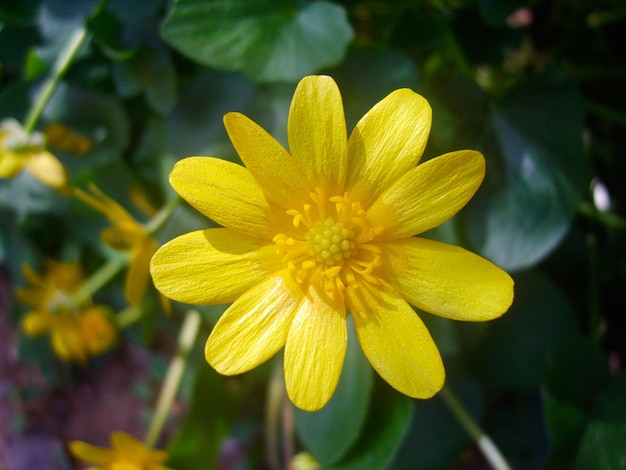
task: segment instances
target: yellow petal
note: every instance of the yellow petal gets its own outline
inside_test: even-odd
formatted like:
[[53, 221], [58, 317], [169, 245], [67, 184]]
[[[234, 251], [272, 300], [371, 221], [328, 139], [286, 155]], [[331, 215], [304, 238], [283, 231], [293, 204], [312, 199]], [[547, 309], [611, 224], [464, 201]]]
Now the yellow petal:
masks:
[[148, 450], [144, 443], [140, 441], [133, 436], [125, 432], [117, 431], [111, 433], [111, 443], [114, 449], [120, 451], [119, 453], [127, 457], [144, 456]]
[[28, 336], [33, 337], [39, 336], [50, 330], [54, 324], [54, 316], [46, 311], [30, 311], [22, 318], [22, 327], [24, 331]]
[[115, 342], [117, 337], [117, 331], [109, 319], [110, 311], [106, 306], [94, 306], [85, 310], [82, 314], [79, 319], [80, 334], [87, 348], [92, 355], [100, 354], [111, 348]]
[[101, 232], [101, 239], [106, 245], [116, 250], [127, 250], [131, 249], [145, 237], [145, 231], [137, 222], [132, 224], [121, 224], [108, 227]]
[[354, 318], [358, 338], [364, 353], [378, 374], [398, 391], [415, 398], [429, 398], [439, 391], [444, 384], [445, 372], [439, 352], [423, 322], [407, 303], [388, 285], [375, 286], [368, 283], [361, 283], [358, 289], [346, 288], [346, 297], [349, 308]]
[[340, 377], [347, 345], [347, 337], [346, 316], [344, 302], [331, 304], [320, 298], [314, 289], [310, 289], [308, 296], [304, 297], [291, 324], [285, 348], [284, 368], [287, 392], [292, 402], [298, 407], [308, 411], [314, 411], [323, 407], [332, 397]]
[[218, 304], [231, 302], [244, 292], [267, 277], [271, 273], [284, 267], [275, 245], [265, 240], [253, 238], [220, 228], [188, 233], [174, 239], [163, 246], [153, 256], [150, 267], [155, 287], [165, 295], [175, 300], [191, 304]]
[[159, 245], [153, 238], [145, 236], [132, 252], [130, 262], [126, 276], [125, 287], [125, 297], [129, 305], [138, 305], [142, 300], [148, 285], [150, 262], [152, 257], [159, 247]]
[[454, 216], [473, 196], [484, 178], [485, 168], [484, 157], [479, 152], [468, 150], [449, 153], [428, 161], [412, 169], [393, 183], [373, 204], [368, 211], [368, 218], [373, 225], [380, 225], [384, 227], [382, 238], [391, 239], [416, 235], [439, 225]]
[[253, 177], [261, 187], [268, 200], [286, 209], [292, 208], [294, 202], [300, 205], [310, 202], [308, 194], [313, 190], [301, 167], [279, 142], [256, 123], [240, 113], [229, 113], [224, 116], [224, 124], [235, 149]]
[[247, 371], [261, 364], [273, 356], [285, 345], [292, 320], [304, 295], [299, 285], [292, 280], [289, 274], [286, 270], [269, 277], [246, 292], [229, 307], [216, 324], [206, 343], [205, 354], [207, 362], [223, 375], [236, 375]]
[[58, 325], [51, 331], [51, 341], [53, 349], [59, 358], [70, 361], [75, 361], [81, 363], [87, 362], [87, 348], [78, 328], [78, 325], [69, 319], [65, 324]]
[[40, 151], [30, 156], [32, 157], [26, 161], [26, 166], [33, 176], [38, 179], [43, 183], [54, 188], [63, 188], [67, 182], [67, 174], [65, 169], [58, 159], [53, 155], [46, 151]]
[[74, 188], [74, 194], [85, 203], [101, 213], [113, 224], [121, 227], [126, 226], [131, 230], [136, 230], [141, 227], [135, 219], [125, 208], [109, 197], [94, 184], [89, 184], [89, 193], [79, 188]]
[[228, 161], [210, 157], [189, 157], [177, 162], [170, 175], [170, 182], [176, 191], [199, 212], [226, 227], [250, 235], [269, 238], [273, 237], [268, 226], [269, 214], [269, 207], [261, 189], [246, 168]]
[[324, 189], [331, 195], [342, 195], [347, 171], [347, 133], [342, 100], [338, 87], [332, 78], [327, 76], [309, 76], [302, 79], [295, 90], [288, 117], [288, 133], [290, 150], [294, 158], [302, 167], [309, 180], [314, 186]]
[[69, 445], [70, 452], [75, 457], [87, 463], [102, 464], [113, 463], [117, 454], [114, 450], [95, 446], [82, 441], [72, 441]]
[[17, 176], [21, 172], [25, 165], [26, 159], [22, 156], [12, 151], [4, 149], [0, 147], [0, 178], [4, 178], [8, 179]]
[[65, 292], [72, 292], [80, 286], [84, 280], [81, 264], [78, 262], [61, 262], [53, 260], [48, 260], [46, 264], [46, 277], [53, 280], [55, 285], [61, 290]]
[[351, 134], [348, 145], [349, 171], [346, 189], [354, 200], [360, 201], [366, 208], [378, 197], [383, 190], [399, 177], [414, 167], [420, 159], [426, 145], [431, 125], [431, 107], [424, 98], [408, 89], [400, 89], [391, 93], [364, 115]]
[[382, 250], [382, 275], [405, 298], [412, 304], [425, 311], [449, 318], [467, 321], [485, 321], [498, 317], [508, 310], [513, 300], [513, 281], [507, 273], [484, 258], [458, 247], [420, 238], [409, 238], [386, 243]]

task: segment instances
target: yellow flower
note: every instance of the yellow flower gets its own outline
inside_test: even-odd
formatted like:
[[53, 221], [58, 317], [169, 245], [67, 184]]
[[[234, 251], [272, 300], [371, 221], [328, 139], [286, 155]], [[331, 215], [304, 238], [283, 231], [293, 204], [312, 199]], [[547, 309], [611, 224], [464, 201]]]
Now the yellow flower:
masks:
[[436, 315], [458, 320], [479, 321], [494, 319], [509, 309], [513, 296], [513, 280], [502, 270], [486, 260], [459, 247], [415, 237], [451, 218], [469, 201], [483, 180], [486, 165], [480, 152], [468, 150], [451, 152], [416, 166], [425, 147], [431, 123], [431, 110], [426, 100], [409, 89], [396, 90], [367, 112], [348, 139], [339, 89], [329, 76], [305, 77], [297, 86], [288, 117], [289, 153], [257, 124], [239, 113], [228, 113], [224, 120], [230, 139], [247, 168], [212, 157], [191, 157], [177, 162], [169, 178], [172, 185], [192, 206], [224, 227], [185, 234], [164, 245], [153, 257], [151, 268], [155, 286], [170, 298], [193, 304], [216, 304], [234, 302], [218, 321], [205, 346], [205, 358], [218, 372], [228, 375], [243, 373], [263, 363], [284, 347], [284, 366], [287, 391], [294, 404], [306, 410], [317, 410], [329, 401], [339, 380], [347, 344], [346, 315], [353, 315], [359, 343], [377, 373], [393, 387], [414, 398], [429, 398], [442, 388], [445, 374], [440, 354], [424, 324], [409, 304]]
[[148, 448], [145, 444], [126, 433], [118, 431], [112, 433], [110, 437], [112, 448], [97, 447], [81, 441], [72, 441], [69, 447], [72, 454], [80, 460], [93, 465], [89, 470], [169, 470], [163, 464], [167, 459], [167, 453], [162, 450], [155, 450]]
[[22, 318], [22, 327], [28, 336], [34, 337], [49, 333], [52, 346], [56, 355], [63, 360], [85, 363], [89, 357], [97, 355], [111, 348], [117, 337], [117, 331], [109, 319], [111, 313], [108, 307], [100, 305], [86, 305], [68, 309], [68, 303], [73, 292], [80, 287], [84, 280], [79, 263], [65, 263], [48, 260], [45, 276], [41, 276], [28, 266], [24, 266], [24, 276], [31, 285], [25, 288], [18, 289], [18, 298], [24, 304], [34, 308]]
[[43, 183], [57, 189], [61, 189], [66, 185], [67, 177], [65, 169], [58, 159], [44, 148], [44, 137], [39, 133], [27, 134], [16, 120], [8, 119], [0, 122], [0, 178], [12, 178], [18, 175], [23, 169], [27, 169], [32, 175]]
[[[106, 216], [113, 225], [102, 231], [101, 236], [104, 243], [113, 249], [130, 252], [130, 261], [125, 283], [125, 295], [127, 302], [131, 305], [138, 305], [143, 298], [148, 285], [149, 277], [149, 266], [151, 258], [160, 245], [148, 233], [142, 224], [136, 221], [134, 217], [121, 206], [92, 184], [89, 189], [91, 194], [76, 188], [76, 195], [83, 201]], [[169, 310], [169, 304], [164, 302], [164, 307]]]
[[86, 136], [76, 132], [61, 123], [54, 123], [45, 128], [45, 137], [49, 145], [65, 151], [82, 157], [92, 151], [94, 145], [93, 140]]

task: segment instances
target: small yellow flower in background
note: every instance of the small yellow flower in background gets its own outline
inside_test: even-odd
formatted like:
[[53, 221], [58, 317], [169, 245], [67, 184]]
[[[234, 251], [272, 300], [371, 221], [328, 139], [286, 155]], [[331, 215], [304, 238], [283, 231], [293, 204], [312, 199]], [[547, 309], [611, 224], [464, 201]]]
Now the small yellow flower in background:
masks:
[[57, 189], [65, 188], [67, 181], [66, 170], [56, 157], [45, 149], [45, 140], [42, 134], [35, 132], [28, 136], [18, 122], [12, 119], [6, 119], [0, 123], [0, 178], [12, 178], [18, 175], [24, 169], [28, 170], [32, 175], [43, 183]]
[[100, 305], [84, 305], [68, 310], [68, 303], [72, 293], [80, 287], [84, 280], [79, 263], [65, 263], [48, 260], [45, 275], [41, 276], [28, 266], [23, 266], [24, 276], [31, 286], [18, 289], [18, 297], [20, 302], [33, 308], [22, 319], [23, 330], [29, 336], [34, 337], [49, 333], [53, 350], [58, 357], [64, 360], [85, 363], [89, 357], [98, 355], [111, 348], [117, 339], [117, 331], [109, 319], [112, 313], [108, 307]]
[[169, 178], [175, 190], [195, 208], [224, 227], [185, 234], [164, 245], [153, 257], [151, 269], [156, 287], [168, 297], [191, 304], [216, 304], [233, 302], [215, 326], [205, 346], [205, 358], [220, 373], [230, 375], [243, 373], [266, 361], [284, 347], [285, 378], [288, 394], [295, 405], [306, 410], [318, 410], [331, 398], [340, 376], [347, 344], [346, 315], [353, 315], [359, 343], [375, 370], [394, 388], [414, 398], [429, 398], [442, 388], [445, 375], [440, 354], [424, 324], [409, 304], [431, 313], [456, 320], [481, 321], [497, 318], [509, 308], [513, 298], [513, 281], [505, 272], [488, 261], [461, 248], [413, 236], [437, 226], [451, 218], [471, 199], [484, 178], [485, 164], [482, 154], [469, 150], [451, 152], [416, 166], [425, 147], [431, 124], [431, 108], [424, 98], [408, 89], [396, 90], [376, 105], [359, 121], [348, 140], [341, 96], [335, 82], [327, 76], [309, 76], [298, 83], [288, 117], [289, 152], [253, 121], [238, 113], [227, 113], [224, 120], [230, 139], [247, 168], [213, 157], [190, 157], [177, 162]]
[[[115, 250], [130, 252], [130, 261], [125, 283], [125, 298], [130, 305], [140, 304], [148, 287], [150, 259], [159, 247], [157, 241], [149, 235], [145, 228], [124, 208], [101, 191], [101, 190], [91, 183], [88, 193], [80, 189], [76, 189], [76, 195], [84, 202], [103, 214], [113, 225], [102, 231], [101, 236], [104, 243]], [[169, 311], [169, 302], [163, 302], [164, 308]], [[145, 208], [145, 201], [139, 199]], [[136, 193], [133, 198], [137, 199]]]
[[292, 470], [319, 470], [321, 467], [311, 454], [304, 452], [300, 452], [294, 456], [292, 460], [291, 465]]
[[70, 451], [74, 457], [90, 465], [89, 470], [169, 470], [163, 464], [168, 458], [166, 451], [148, 448], [145, 444], [125, 432], [116, 431], [112, 433], [110, 439], [112, 448], [97, 447], [81, 441], [74, 441], [69, 444]]
[[54, 123], [46, 127], [45, 131], [45, 135], [48, 145], [79, 156], [84, 156], [93, 150], [94, 144], [93, 139], [74, 131], [68, 127], [60, 123]]

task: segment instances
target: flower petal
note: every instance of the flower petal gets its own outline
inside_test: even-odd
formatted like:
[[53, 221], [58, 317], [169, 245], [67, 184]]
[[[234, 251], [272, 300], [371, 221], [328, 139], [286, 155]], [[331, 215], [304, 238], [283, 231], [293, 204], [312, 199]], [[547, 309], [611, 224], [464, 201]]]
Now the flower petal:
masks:
[[145, 236], [132, 252], [125, 282], [125, 296], [129, 305], [138, 305], [142, 300], [148, 285], [149, 275], [149, 270], [151, 258], [158, 249], [159, 245], [152, 237]]
[[494, 319], [507, 311], [513, 301], [513, 281], [507, 273], [489, 261], [460, 247], [420, 238], [409, 238], [386, 243], [382, 251], [382, 276], [405, 298], [413, 305], [428, 312], [452, 319], [468, 321], [484, 321]]
[[72, 441], [69, 445], [70, 452], [75, 457], [88, 463], [103, 464], [113, 463], [116, 457], [116, 450], [94, 446], [82, 441]]
[[392, 387], [409, 396], [416, 398], [430, 398], [442, 388], [446, 376], [439, 352], [427, 329], [419, 317], [406, 302], [389, 285], [376, 286], [366, 283], [361, 283], [358, 289], [346, 288], [346, 297], [348, 306], [354, 318], [358, 338], [364, 353], [374, 368]]
[[177, 192], [198, 211], [225, 227], [250, 235], [261, 237], [271, 238], [268, 226], [269, 214], [269, 207], [261, 189], [247, 169], [234, 163], [211, 157], [190, 157], [179, 161], [175, 165], [170, 175], [170, 183]]
[[439, 225], [454, 216], [473, 196], [482, 182], [485, 172], [485, 164], [484, 157], [478, 151], [464, 150], [449, 153], [428, 161], [412, 169], [393, 183], [373, 204], [368, 211], [368, 218], [373, 225], [379, 225], [385, 228], [382, 238], [391, 239], [416, 235]]
[[239, 234], [226, 229], [219, 228], [188, 233], [171, 240], [157, 251], [151, 261], [151, 271], [155, 287], [165, 295], [175, 300], [191, 304], [218, 304], [231, 302], [244, 292], [267, 277], [271, 273], [284, 266], [276, 252], [276, 246], [269, 242]]
[[26, 161], [26, 166], [33, 176], [48, 186], [59, 189], [65, 186], [67, 182], [67, 172], [59, 160], [53, 155], [46, 151], [40, 151], [34, 154]]
[[346, 311], [343, 301], [333, 306], [319, 297], [313, 288], [302, 301], [291, 324], [285, 348], [285, 378], [288, 395], [295, 405], [307, 411], [315, 411], [323, 407], [332, 397], [340, 377], [347, 345]]
[[52, 329], [54, 325], [54, 321], [55, 317], [47, 311], [29, 311], [22, 319], [22, 328], [27, 335], [31, 337], [36, 337], [41, 335]]
[[206, 361], [220, 373], [226, 375], [236, 375], [247, 371], [265, 362], [280, 350], [285, 344], [292, 320], [304, 295], [299, 285], [294, 282], [286, 269], [269, 277], [246, 292], [233, 303], [218, 321], [206, 343], [205, 350]]
[[432, 111], [427, 101], [421, 96], [409, 89], [400, 89], [389, 94], [362, 117], [351, 134], [348, 145], [349, 171], [346, 189], [354, 200], [359, 201], [367, 208], [390, 184], [417, 164], [423, 153], [430, 132]]
[[342, 100], [338, 87], [332, 78], [327, 76], [309, 76], [302, 79], [295, 90], [288, 116], [288, 134], [290, 151], [297, 162], [301, 165], [313, 186], [327, 190], [330, 195], [342, 195], [347, 169], [347, 133]]
[[0, 178], [7, 179], [15, 177], [21, 172], [24, 167], [26, 162], [25, 158], [14, 152], [9, 150], [2, 149], [2, 142], [0, 139]]
[[285, 209], [292, 209], [293, 203], [303, 204], [309, 202], [309, 194], [313, 189], [300, 166], [278, 141], [252, 120], [239, 113], [229, 113], [224, 116], [224, 124], [231, 140], [238, 154], [256, 181], [261, 187], [268, 200], [279, 205]]

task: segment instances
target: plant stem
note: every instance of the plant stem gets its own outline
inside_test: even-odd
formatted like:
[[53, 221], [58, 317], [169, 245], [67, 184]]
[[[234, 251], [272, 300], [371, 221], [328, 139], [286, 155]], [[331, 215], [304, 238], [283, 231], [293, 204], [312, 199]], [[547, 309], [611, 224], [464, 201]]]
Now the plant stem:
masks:
[[115, 256], [109, 260], [96, 271], [90, 275], [88, 279], [81, 285], [81, 287], [72, 294], [68, 301], [68, 309], [72, 310], [77, 307], [88, 299], [96, 292], [112, 279], [119, 271], [127, 265], [127, 261], [126, 257], [120, 256]]
[[82, 24], [72, 33], [65, 47], [61, 52], [53, 66], [50, 74], [40, 88], [25, 120], [24, 129], [27, 134], [32, 133], [45, 107], [49, 101], [57, 87], [62, 77], [70, 66], [87, 37], [87, 33], [85, 28]]
[[149, 447], [154, 447], [162, 430], [183, 377], [187, 358], [193, 347], [198, 333], [201, 321], [201, 317], [199, 312], [195, 310], [189, 310], [186, 314], [178, 336], [178, 342], [176, 355], [172, 358], [162, 387], [160, 393], [152, 420], [145, 438], [145, 444]]
[[145, 229], [148, 234], [152, 235], [158, 231], [167, 221], [171, 215], [174, 210], [182, 200], [177, 196], [170, 199], [149, 222], [144, 225]]
[[445, 384], [440, 393], [444, 401], [461, 425], [476, 444], [490, 465], [496, 470], [511, 470], [511, 467], [492, 440], [478, 425], [465, 408], [451, 389]]

